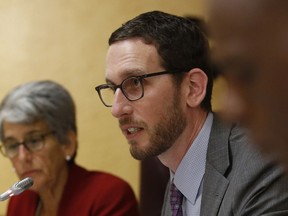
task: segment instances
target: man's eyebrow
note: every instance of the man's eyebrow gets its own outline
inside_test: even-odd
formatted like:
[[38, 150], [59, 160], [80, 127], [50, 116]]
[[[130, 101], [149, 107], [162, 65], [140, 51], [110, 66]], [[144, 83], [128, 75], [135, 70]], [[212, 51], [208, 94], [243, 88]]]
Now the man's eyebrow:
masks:
[[[121, 82], [125, 79], [129, 77], [136, 76], [138, 76], [146, 74], [144, 71], [137, 69], [135, 69], [131, 70], [133, 69], [125, 71], [123, 74], [121, 74], [122, 81]], [[108, 78], [105, 78], [106, 83], [109, 84], [116, 85], [113, 81]]]
[[110, 84], [114, 85], [116, 84], [109, 79], [107, 77], [105, 80], [106, 84]]

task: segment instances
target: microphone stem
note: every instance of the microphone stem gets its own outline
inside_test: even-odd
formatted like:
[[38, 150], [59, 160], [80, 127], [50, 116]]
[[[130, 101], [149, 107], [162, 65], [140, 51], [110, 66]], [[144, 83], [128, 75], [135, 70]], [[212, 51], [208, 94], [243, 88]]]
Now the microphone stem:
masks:
[[8, 190], [0, 195], [0, 201], [3, 201], [7, 199], [12, 196], [13, 196], [13, 191], [10, 189], [8, 189]]

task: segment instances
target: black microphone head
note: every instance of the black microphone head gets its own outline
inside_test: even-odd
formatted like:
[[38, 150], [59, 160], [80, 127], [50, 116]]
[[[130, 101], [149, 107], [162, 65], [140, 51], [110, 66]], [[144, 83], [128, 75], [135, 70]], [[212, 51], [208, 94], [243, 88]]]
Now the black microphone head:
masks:
[[31, 177], [26, 177], [26, 178], [14, 184], [11, 188], [11, 191], [12, 189], [14, 195], [16, 195], [22, 192], [27, 189], [33, 185], [33, 181]]

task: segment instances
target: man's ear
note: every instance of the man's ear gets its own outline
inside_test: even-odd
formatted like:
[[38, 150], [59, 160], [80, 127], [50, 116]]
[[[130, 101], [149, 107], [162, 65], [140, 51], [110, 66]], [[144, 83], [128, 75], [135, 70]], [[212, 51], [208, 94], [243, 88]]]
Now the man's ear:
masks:
[[188, 79], [186, 80], [188, 84], [189, 89], [188, 87], [187, 101], [187, 105], [191, 107], [196, 107], [200, 105], [204, 98], [206, 94], [206, 89], [208, 81], [208, 78], [206, 74], [201, 69], [197, 68], [194, 68], [188, 72]]
[[71, 157], [70, 158], [76, 153], [78, 145], [78, 142], [76, 133], [74, 131], [70, 131], [69, 133], [68, 131], [68, 143], [67, 143], [63, 145], [61, 146], [63, 146], [63, 150], [66, 158], [67, 158]]

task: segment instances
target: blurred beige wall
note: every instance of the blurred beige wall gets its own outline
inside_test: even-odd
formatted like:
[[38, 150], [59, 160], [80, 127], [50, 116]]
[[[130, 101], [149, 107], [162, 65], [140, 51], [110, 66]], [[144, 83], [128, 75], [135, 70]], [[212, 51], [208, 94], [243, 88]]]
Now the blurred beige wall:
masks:
[[[14, 0], [0, 0], [0, 100], [12, 88], [21, 83], [33, 80], [50, 79], [61, 83], [71, 92], [76, 104], [78, 113], [77, 117], [79, 130], [79, 147], [77, 162], [89, 169], [95, 169], [110, 172], [123, 178], [131, 184], [138, 198], [139, 196], [139, 162], [131, 158], [126, 141], [118, 128], [118, 123], [111, 117], [109, 109], [104, 107], [99, 100], [94, 88], [95, 84], [101, 84], [104, 80], [104, 73], [105, 67], [104, 63], [107, 46], [107, 40], [112, 31], [118, 27], [124, 22], [143, 12], [154, 10], [159, 10], [180, 15], [203, 15], [203, 6], [201, 0], [135, 0], [83, 0], [79, 1], [55, 0], [46, 1]], [[17, 179], [8, 160], [0, 155], [0, 194], [14, 183]], [[7, 201], [0, 203], [0, 214], [4, 214], [6, 209]]]

